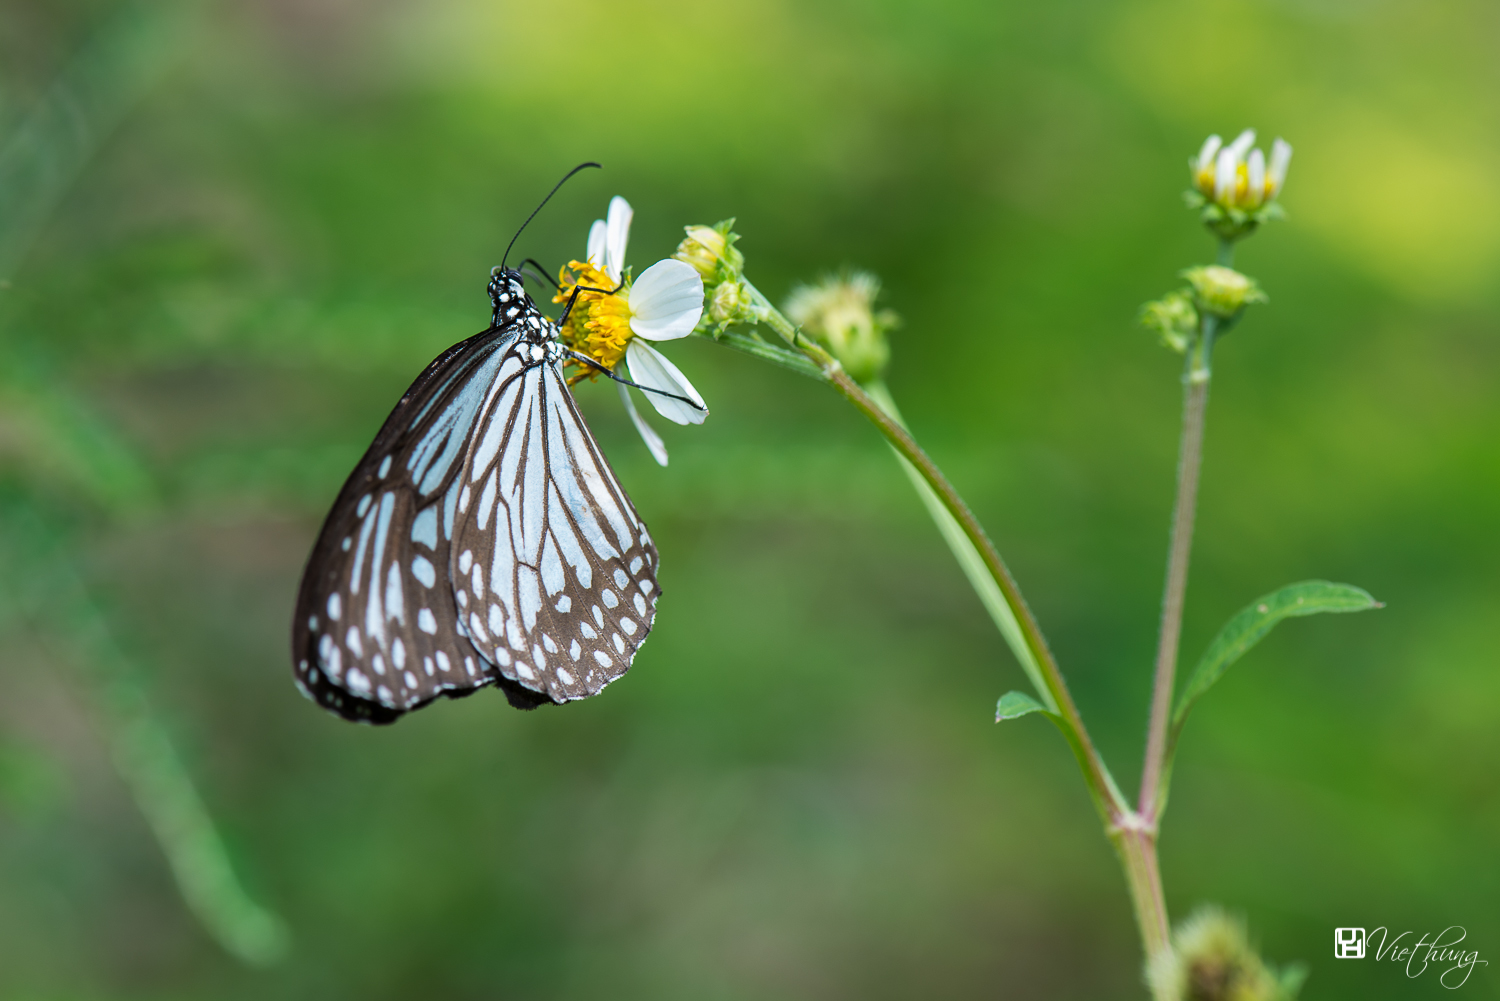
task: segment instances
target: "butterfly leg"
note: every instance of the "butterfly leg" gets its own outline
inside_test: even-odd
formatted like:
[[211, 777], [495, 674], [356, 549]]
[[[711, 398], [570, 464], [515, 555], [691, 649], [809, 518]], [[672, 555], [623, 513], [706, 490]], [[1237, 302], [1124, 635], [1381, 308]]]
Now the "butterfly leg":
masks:
[[554, 289], [561, 290], [561, 286], [556, 281], [551, 278], [548, 270], [533, 258], [527, 258], [520, 263], [524, 264], [530, 264], [536, 269], [538, 274], [545, 280], [551, 284]]
[[558, 327], [564, 326], [580, 292], [587, 291], [610, 295], [616, 294], [625, 287], [623, 281], [619, 286], [611, 290], [575, 285], [565, 308], [557, 322]]
[[638, 389], [647, 393], [653, 393], [685, 403], [697, 410], [701, 410], [706, 413], [707, 409], [696, 402], [683, 396], [644, 386], [618, 375], [613, 371], [586, 354], [564, 347], [563, 350], [569, 358], [591, 367], [615, 381], [623, 385]]

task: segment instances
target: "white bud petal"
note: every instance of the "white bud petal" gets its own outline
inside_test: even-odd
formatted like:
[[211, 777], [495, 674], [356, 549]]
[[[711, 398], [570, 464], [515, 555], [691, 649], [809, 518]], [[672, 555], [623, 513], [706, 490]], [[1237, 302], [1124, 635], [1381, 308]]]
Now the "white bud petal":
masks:
[[1250, 152], [1247, 164], [1247, 185], [1246, 202], [1251, 207], [1259, 206], [1265, 199], [1265, 176], [1266, 172], [1265, 157], [1261, 150], [1257, 148]]
[[1215, 157], [1222, 146], [1222, 138], [1216, 134], [1212, 134], [1205, 140], [1194, 163], [1194, 173], [1196, 174], [1212, 167]]
[[1293, 150], [1291, 146], [1282, 139], [1278, 137], [1273, 144], [1267, 176], [1268, 186], [1268, 197], [1275, 197], [1281, 190], [1284, 184]]

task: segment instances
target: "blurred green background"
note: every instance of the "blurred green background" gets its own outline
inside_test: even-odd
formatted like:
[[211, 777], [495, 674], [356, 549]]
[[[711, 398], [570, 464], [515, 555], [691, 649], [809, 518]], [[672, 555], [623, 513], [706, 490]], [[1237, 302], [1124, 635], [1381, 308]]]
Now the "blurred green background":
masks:
[[[1308, 998], [1446, 997], [1436, 975], [1331, 957], [1335, 925], [1435, 931], [1459, 923], [1487, 961], [1460, 991], [1495, 998], [1500, 956], [1500, 686], [1496, 654], [1500, 393], [1500, 11], [1485, 0], [1233, 0], [666, 3], [297, 0], [3, 2], [0, 13], [0, 911], [0, 995], [7, 999], [222, 998], [1143, 998], [1124, 883], [1063, 742], [1040, 720], [993, 724], [995, 698], [1025, 682], [876, 432], [825, 388], [698, 340], [670, 351], [714, 408], [702, 428], [665, 427], [672, 466], [656, 468], [605, 385], [580, 388], [583, 408], [661, 547], [665, 596], [653, 636], [627, 678], [586, 703], [521, 715], [491, 691], [372, 730], [339, 722], [297, 695], [287, 659], [289, 614], [303, 562], [328, 503], [400, 393], [433, 355], [487, 324], [486, 278], [512, 232], [558, 175], [585, 158], [607, 166], [571, 181], [519, 244], [551, 267], [582, 252], [587, 226], [616, 192], [636, 206], [631, 258], [637, 269], [671, 252], [684, 224], [737, 216], [750, 276], [772, 296], [845, 263], [875, 270], [904, 318], [889, 382], [917, 435], [965, 494], [1013, 565], [1123, 786], [1138, 776], [1176, 449], [1179, 361], [1134, 324], [1136, 308], [1214, 250], [1178, 197], [1201, 138], [1253, 126], [1296, 145], [1282, 222], [1266, 228], [1236, 258], [1271, 295], [1219, 348], [1184, 654], [1190, 664], [1226, 617], [1263, 592], [1308, 576], [1355, 582], [1389, 604], [1381, 613], [1290, 621], [1232, 671], [1187, 727], [1161, 849], [1175, 918], [1207, 900], [1244, 912], [1270, 960], [1309, 962]], [[198, 830], [172, 810], [171, 757], [131, 757], [140, 726], [170, 741], [249, 897], [283, 918], [292, 943], [284, 960], [257, 968], [226, 953], [184, 903], [162, 846]]]

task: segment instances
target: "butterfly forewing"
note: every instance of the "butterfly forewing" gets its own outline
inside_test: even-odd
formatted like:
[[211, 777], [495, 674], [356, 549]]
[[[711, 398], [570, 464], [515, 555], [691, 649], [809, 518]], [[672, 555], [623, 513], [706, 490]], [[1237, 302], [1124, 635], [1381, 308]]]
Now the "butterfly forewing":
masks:
[[461, 696], [494, 682], [518, 708], [590, 696], [625, 671], [654, 619], [656, 551], [644, 526], [596, 445], [559, 373], [555, 331], [506, 272], [493, 284], [495, 327], [452, 348], [428, 367], [401, 400], [340, 492], [314, 548], [302, 581], [293, 631], [293, 661], [299, 687], [319, 704], [350, 719], [386, 723], [440, 695]]
[[528, 361], [503, 375], [491, 393], [463, 470], [452, 553], [452, 575], [464, 626], [472, 643], [509, 679], [560, 702], [592, 695], [626, 671], [651, 627], [655, 614], [657, 553], [648, 532], [587, 429], [553, 359], [526, 357], [531, 346], [520, 342], [511, 350]]

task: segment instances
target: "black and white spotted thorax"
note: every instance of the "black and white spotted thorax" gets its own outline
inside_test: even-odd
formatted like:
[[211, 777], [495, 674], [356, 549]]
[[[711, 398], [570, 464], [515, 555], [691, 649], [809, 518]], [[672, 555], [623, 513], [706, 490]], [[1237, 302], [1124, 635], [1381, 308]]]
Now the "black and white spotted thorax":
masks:
[[513, 269], [496, 270], [489, 283], [488, 289], [492, 304], [492, 328], [515, 331], [524, 340], [538, 344], [555, 343], [558, 331], [556, 325], [540, 312], [524, 287], [521, 273]]

